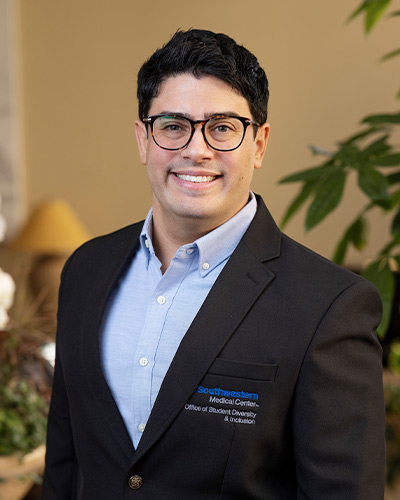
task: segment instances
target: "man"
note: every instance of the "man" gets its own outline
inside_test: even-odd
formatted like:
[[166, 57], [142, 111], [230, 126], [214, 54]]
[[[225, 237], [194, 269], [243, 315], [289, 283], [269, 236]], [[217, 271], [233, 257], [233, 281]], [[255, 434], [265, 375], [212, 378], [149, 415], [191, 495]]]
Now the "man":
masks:
[[138, 79], [139, 116], [136, 131], [141, 161], [146, 166], [152, 193], [152, 209], [145, 221], [92, 241], [74, 252], [63, 272], [60, 296], [57, 357], [49, 425], [43, 499], [260, 500], [383, 500], [384, 468], [384, 415], [381, 376], [381, 351], [374, 332], [380, 321], [380, 300], [374, 287], [363, 279], [331, 263], [281, 234], [261, 199], [249, 190], [254, 169], [261, 167], [269, 132], [267, 121], [268, 81], [254, 56], [225, 35], [199, 30], [178, 32], [141, 67]]

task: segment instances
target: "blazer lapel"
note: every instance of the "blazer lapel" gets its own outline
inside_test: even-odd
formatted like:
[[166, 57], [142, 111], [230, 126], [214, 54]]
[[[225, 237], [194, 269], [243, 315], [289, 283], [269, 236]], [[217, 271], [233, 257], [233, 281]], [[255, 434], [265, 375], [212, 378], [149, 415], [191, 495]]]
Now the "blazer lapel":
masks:
[[123, 451], [129, 462], [132, 458], [134, 448], [126, 427], [104, 376], [102, 368], [100, 351], [99, 332], [103, 316], [108, 300], [120, 277], [136, 252], [139, 244], [138, 239], [141, 229], [141, 224], [132, 227], [126, 233], [125, 237], [114, 242], [105, 254], [87, 301], [82, 324], [81, 347], [82, 362], [85, 369], [89, 384], [98, 404], [97, 410], [101, 413], [109, 425], [110, 430]]
[[274, 275], [262, 262], [279, 256], [281, 234], [261, 199], [258, 199], [259, 208], [251, 225], [218, 278], [183, 339], [166, 375], [134, 457], [134, 463], [152, 446], [172, 422], [190, 397], [218, 354], [223, 348], [237, 327], [261, 293], [273, 279]]

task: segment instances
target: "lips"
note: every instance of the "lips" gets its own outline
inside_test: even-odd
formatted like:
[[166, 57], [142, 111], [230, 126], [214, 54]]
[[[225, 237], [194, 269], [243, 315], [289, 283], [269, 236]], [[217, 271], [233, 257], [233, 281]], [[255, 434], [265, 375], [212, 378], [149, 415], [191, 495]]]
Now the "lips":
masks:
[[175, 174], [179, 179], [190, 182], [197, 183], [207, 183], [211, 182], [217, 178], [217, 176], [195, 176], [191, 175]]

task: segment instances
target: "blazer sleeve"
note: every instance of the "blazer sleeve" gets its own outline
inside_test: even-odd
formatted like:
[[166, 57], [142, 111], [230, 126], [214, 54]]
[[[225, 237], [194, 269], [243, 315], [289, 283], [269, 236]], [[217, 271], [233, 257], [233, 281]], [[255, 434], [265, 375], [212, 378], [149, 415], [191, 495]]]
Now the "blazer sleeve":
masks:
[[305, 355], [297, 385], [293, 411], [294, 446], [298, 484], [298, 500], [353, 500], [357, 498], [365, 500], [384, 500], [385, 442], [385, 414], [382, 381], [381, 349], [375, 333], [381, 318], [381, 300], [374, 286], [365, 281], [358, 281], [347, 288], [335, 299], [325, 314], [316, 331]]
[[[65, 384], [62, 363], [57, 348], [53, 384], [52, 395], [48, 419], [45, 470], [42, 491], [42, 500], [72, 500], [77, 498], [76, 487], [76, 477], [77, 465], [70, 418], [68, 396]], [[68, 265], [68, 261], [63, 271], [61, 283]], [[62, 283], [60, 289], [60, 305], [62, 296]]]

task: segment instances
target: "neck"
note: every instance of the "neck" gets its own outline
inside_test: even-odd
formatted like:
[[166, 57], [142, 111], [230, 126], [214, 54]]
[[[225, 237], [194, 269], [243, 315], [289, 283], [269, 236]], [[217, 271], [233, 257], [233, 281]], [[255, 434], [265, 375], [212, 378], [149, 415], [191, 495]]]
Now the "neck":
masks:
[[163, 274], [166, 271], [170, 264], [178, 249], [183, 245], [191, 243], [216, 228], [203, 224], [201, 220], [189, 220], [184, 223], [176, 224], [176, 221], [166, 221], [153, 209], [152, 232], [152, 242], [156, 254], [161, 263], [161, 270]]

